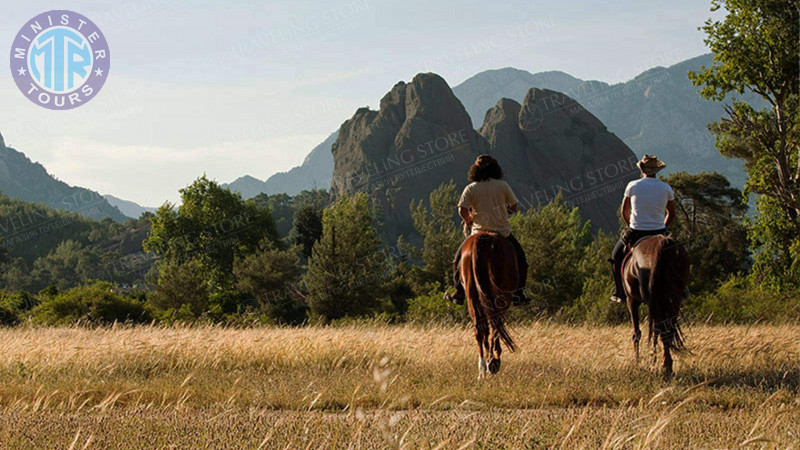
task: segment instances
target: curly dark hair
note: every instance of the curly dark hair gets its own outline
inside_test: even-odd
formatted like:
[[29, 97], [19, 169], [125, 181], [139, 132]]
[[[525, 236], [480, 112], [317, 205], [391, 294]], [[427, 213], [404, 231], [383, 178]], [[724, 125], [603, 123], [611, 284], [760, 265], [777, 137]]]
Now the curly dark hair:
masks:
[[468, 173], [468, 180], [474, 182], [484, 181], [490, 179], [503, 179], [503, 172], [497, 160], [489, 155], [484, 154], [479, 156], [471, 167]]

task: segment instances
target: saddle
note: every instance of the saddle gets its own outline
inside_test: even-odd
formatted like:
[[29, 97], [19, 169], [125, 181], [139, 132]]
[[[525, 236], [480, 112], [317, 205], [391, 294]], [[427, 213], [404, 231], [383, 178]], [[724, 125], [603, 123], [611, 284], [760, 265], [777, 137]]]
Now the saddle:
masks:
[[626, 236], [626, 253], [624, 257], [620, 266], [620, 270], [624, 271], [624, 269], [634, 250], [638, 244], [647, 239], [660, 235], [668, 237], [672, 236], [670, 232], [666, 232], [664, 233], [660, 233], [643, 236], [638, 238], [632, 243], [628, 242], [629, 236]]

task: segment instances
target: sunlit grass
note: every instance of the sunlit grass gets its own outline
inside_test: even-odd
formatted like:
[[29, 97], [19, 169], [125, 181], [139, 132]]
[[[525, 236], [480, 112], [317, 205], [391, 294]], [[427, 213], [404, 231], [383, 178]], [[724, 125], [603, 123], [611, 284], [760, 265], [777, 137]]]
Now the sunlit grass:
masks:
[[691, 352], [677, 356], [674, 379], [666, 383], [648, 356], [639, 365], [633, 364], [629, 327], [571, 326], [541, 322], [513, 329], [520, 351], [504, 353], [501, 373], [487, 380], [477, 380], [477, 347], [468, 328], [365, 325], [334, 327], [232, 329], [219, 327], [12, 328], [0, 330], [3, 347], [0, 358], [0, 439], [10, 446], [50, 445], [100, 448], [132, 445], [194, 447], [209, 442], [249, 447], [304, 446], [360, 446], [457, 447], [462, 445], [630, 447], [677, 446], [733, 447], [750, 440], [750, 446], [800, 446], [799, 326], [696, 326], [686, 329]]

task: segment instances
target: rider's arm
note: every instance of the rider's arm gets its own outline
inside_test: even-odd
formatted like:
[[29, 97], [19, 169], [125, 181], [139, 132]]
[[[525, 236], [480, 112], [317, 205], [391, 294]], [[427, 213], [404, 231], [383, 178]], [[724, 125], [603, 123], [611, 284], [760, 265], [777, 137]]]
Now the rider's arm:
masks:
[[467, 225], [471, 227], [472, 223], [472, 217], [468, 208], [463, 207], [459, 207], [459, 211], [458, 212], [460, 217], [464, 220]]
[[627, 226], [630, 226], [631, 203], [630, 196], [626, 196], [623, 201], [621, 208], [621, 215]]
[[675, 217], [675, 201], [670, 199], [667, 203], [666, 210], [665, 227], [670, 225], [673, 221]]

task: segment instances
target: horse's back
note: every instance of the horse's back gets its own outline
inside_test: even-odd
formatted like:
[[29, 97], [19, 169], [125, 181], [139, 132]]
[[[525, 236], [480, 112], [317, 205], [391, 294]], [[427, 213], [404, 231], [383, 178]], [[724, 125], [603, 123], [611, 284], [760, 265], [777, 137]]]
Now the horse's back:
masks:
[[676, 248], [680, 251], [686, 253], [682, 245], [670, 235], [659, 235], [647, 236], [640, 239], [633, 245], [631, 257], [639, 268], [650, 268], [654, 267], [658, 260], [659, 255], [663, 249]]

